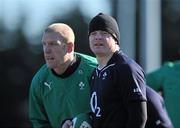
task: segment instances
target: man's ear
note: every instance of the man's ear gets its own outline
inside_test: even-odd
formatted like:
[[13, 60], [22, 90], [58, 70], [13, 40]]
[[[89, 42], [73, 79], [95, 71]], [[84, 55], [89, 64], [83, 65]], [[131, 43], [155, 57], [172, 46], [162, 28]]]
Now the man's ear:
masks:
[[74, 44], [72, 42], [68, 42], [70, 43], [67, 43], [67, 52], [70, 53], [73, 51], [74, 51]]

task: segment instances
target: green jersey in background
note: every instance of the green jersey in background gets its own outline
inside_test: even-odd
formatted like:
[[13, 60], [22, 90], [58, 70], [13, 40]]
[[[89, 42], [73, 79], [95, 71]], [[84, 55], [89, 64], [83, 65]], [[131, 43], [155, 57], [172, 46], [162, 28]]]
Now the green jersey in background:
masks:
[[151, 73], [147, 74], [147, 84], [157, 91], [162, 91], [162, 92], [165, 102], [166, 107], [169, 115], [175, 128], [180, 128], [180, 61], [177, 61], [173, 62], [168, 62], [164, 64], [161, 68]]

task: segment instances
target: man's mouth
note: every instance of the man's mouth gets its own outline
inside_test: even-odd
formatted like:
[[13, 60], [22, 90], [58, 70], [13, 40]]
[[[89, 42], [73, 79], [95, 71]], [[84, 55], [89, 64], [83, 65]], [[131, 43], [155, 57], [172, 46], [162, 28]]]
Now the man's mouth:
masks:
[[54, 58], [52, 57], [45, 57], [47, 58], [45, 59], [49, 61], [50, 60], [54, 60]]
[[97, 43], [93, 46], [103, 46], [103, 44], [101, 43]]

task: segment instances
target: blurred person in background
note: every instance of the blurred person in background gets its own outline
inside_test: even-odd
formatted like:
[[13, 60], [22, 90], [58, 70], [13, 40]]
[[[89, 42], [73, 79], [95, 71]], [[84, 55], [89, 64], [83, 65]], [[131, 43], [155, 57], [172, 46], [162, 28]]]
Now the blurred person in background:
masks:
[[164, 99], [167, 110], [168, 113], [170, 117], [175, 128], [180, 128], [180, 101], [179, 103], [180, 95], [180, 60], [176, 60], [178, 61], [170, 62], [166, 62], [163, 66], [156, 70], [148, 74], [147, 75], [147, 84], [155, 90], [161, 93]]
[[157, 92], [148, 86], [146, 86], [146, 90], [147, 104], [147, 120], [145, 128], [173, 128], [173, 126], [171, 120], [172, 119], [170, 119], [165, 106], [163, 97]]
[[[90, 112], [90, 107], [89, 103], [90, 95], [90, 88], [89, 83], [90, 77], [92, 72], [96, 66], [96, 59], [90, 56], [74, 52], [74, 45], [75, 39], [73, 30], [67, 24], [61, 23], [55, 23], [48, 26], [45, 30], [42, 38], [42, 42], [44, 54], [44, 56], [46, 63], [39, 70], [35, 75], [32, 80], [30, 88], [29, 97], [29, 117], [33, 127], [42, 128], [48, 128], [52, 127], [56, 128], [61, 127], [63, 123], [68, 119], [71, 119], [77, 115]], [[71, 122], [68, 122], [66, 127], [72, 126]]]

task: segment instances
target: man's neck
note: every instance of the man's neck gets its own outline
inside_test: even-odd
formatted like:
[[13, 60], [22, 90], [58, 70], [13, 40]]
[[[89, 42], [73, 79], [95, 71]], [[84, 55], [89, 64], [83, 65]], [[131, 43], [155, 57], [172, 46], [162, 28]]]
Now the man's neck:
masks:
[[65, 78], [69, 76], [75, 72], [80, 64], [81, 60], [81, 58], [77, 56], [76, 56], [74, 60], [72, 61], [64, 72], [60, 74], [57, 74], [57, 73], [53, 71], [56, 76], [63, 78]]
[[101, 69], [106, 66], [109, 60], [110, 60], [114, 53], [120, 49], [119, 46], [115, 48], [112, 52], [102, 55], [96, 55], [96, 56], [98, 63], [98, 69]]
[[101, 69], [106, 66], [109, 60], [110, 60], [114, 53], [109, 54], [104, 56], [97, 56], [98, 65], [98, 69]]
[[65, 63], [61, 64], [58, 68], [52, 70], [54, 70], [55, 73], [56, 71], [56, 74], [60, 75], [64, 73], [67, 69], [74, 61], [76, 57], [74, 55], [68, 59]]

